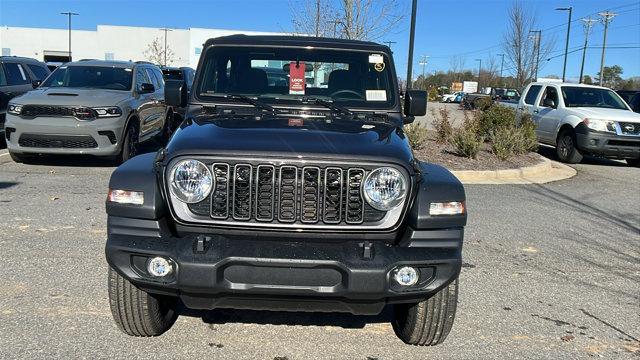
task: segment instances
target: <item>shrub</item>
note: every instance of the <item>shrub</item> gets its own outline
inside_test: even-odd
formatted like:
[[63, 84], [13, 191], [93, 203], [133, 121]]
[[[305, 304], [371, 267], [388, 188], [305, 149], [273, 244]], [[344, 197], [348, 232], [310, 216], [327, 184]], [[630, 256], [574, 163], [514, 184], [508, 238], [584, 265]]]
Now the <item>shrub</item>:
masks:
[[478, 116], [478, 131], [481, 136], [489, 136], [493, 130], [506, 127], [515, 127], [515, 110], [511, 108], [500, 105], [495, 105], [488, 108], [486, 111], [482, 111]]
[[453, 132], [453, 128], [450, 121], [450, 111], [446, 108], [440, 108], [437, 113], [432, 107], [431, 111], [435, 121], [433, 125], [435, 129], [436, 133], [436, 142], [440, 143], [444, 143], [448, 142]]
[[521, 131], [521, 140], [520, 149], [521, 153], [525, 153], [529, 151], [536, 151], [538, 148], [538, 142], [536, 132], [536, 126], [532, 119], [530, 114], [525, 114], [521, 116], [519, 127]]
[[427, 128], [418, 122], [414, 122], [414, 123], [404, 126], [403, 130], [408, 139], [411, 146], [414, 150], [418, 150], [422, 148], [427, 140]]
[[450, 143], [455, 148], [458, 155], [474, 159], [476, 159], [484, 140], [483, 138], [478, 136], [477, 132], [472, 128], [474, 127], [468, 128], [464, 126], [463, 127], [454, 131], [451, 137]]
[[503, 127], [492, 130], [490, 136], [492, 151], [500, 160], [506, 160], [516, 154], [521, 142], [520, 138], [521, 136], [519, 128], [513, 127]]
[[477, 98], [473, 105], [475, 109], [482, 110], [480, 111], [485, 111], [490, 108], [493, 104], [493, 100], [489, 97], [487, 97]]

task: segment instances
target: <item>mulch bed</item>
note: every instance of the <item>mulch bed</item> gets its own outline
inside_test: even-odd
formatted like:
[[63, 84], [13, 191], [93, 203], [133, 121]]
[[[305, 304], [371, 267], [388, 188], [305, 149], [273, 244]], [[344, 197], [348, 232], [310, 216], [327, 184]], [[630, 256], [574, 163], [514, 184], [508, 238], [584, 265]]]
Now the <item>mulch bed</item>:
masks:
[[420, 160], [441, 165], [451, 170], [488, 170], [511, 169], [535, 165], [541, 162], [538, 154], [534, 153], [529, 153], [515, 156], [505, 161], [500, 160], [492, 153], [490, 144], [485, 143], [479, 153], [476, 159], [472, 159], [460, 156], [455, 153], [455, 148], [448, 144], [440, 144], [436, 142], [434, 137], [430, 137], [423, 147], [419, 150], [414, 150], [415, 156]]

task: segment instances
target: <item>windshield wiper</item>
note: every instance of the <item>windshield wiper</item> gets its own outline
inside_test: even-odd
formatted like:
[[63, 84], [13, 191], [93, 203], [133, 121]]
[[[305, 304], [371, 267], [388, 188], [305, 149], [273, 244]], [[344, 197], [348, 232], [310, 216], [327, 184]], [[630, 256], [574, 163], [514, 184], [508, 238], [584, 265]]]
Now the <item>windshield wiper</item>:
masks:
[[352, 118], [354, 117], [354, 113], [346, 108], [335, 104], [333, 102], [312, 97], [304, 97], [300, 99], [303, 104], [314, 104], [323, 106], [335, 112], [340, 113], [344, 115]]
[[262, 110], [267, 111], [273, 114], [277, 114], [279, 112], [275, 108], [265, 103], [247, 96], [238, 94], [222, 94], [216, 95], [226, 99], [236, 100], [244, 102]]

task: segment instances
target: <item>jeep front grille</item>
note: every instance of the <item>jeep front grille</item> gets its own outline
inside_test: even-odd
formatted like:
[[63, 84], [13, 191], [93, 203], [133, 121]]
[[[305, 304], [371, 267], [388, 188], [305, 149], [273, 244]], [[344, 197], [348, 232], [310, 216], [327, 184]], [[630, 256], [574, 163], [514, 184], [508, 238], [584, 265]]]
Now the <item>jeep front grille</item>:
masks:
[[[178, 218], [191, 222], [208, 223], [216, 225], [241, 226], [316, 228], [339, 228], [344, 230], [359, 229], [386, 229], [396, 225], [400, 218], [404, 205], [387, 212], [374, 209], [364, 200], [361, 190], [366, 174], [377, 167], [388, 165], [360, 164], [342, 164], [326, 163], [310, 165], [296, 161], [283, 162], [279, 161], [249, 161], [209, 162], [205, 160], [215, 177], [215, 186], [210, 195], [200, 203], [186, 205], [171, 197]], [[404, 175], [408, 177], [405, 171], [399, 168]]]

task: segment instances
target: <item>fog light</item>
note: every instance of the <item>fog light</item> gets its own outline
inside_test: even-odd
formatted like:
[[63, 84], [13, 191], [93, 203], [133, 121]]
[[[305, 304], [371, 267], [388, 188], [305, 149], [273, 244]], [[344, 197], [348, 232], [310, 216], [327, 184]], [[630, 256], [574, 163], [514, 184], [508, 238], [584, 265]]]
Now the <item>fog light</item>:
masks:
[[171, 263], [166, 259], [162, 257], [154, 257], [148, 261], [147, 267], [147, 271], [152, 275], [156, 277], [163, 277], [169, 275], [173, 271], [173, 267]]
[[403, 286], [411, 286], [416, 284], [419, 278], [418, 272], [415, 268], [411, 267], [402, 267], [395, 272], [394, 278], [397, 283]]

